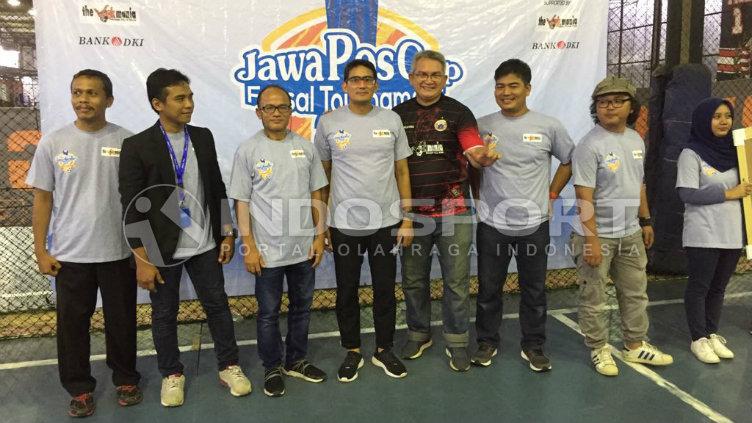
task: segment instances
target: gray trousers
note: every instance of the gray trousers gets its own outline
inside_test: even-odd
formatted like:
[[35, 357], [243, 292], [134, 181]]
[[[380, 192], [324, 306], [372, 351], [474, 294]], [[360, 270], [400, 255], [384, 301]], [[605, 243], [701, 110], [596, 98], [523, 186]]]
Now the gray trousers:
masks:
[[608, 323], [605, 311], [607, 302], [606, 287], [609, 275], [614, 282], [621, 316], [621, 326], [624, 343], [638, 342], [646, 339], [648, 327], [647, 305], [648, 299], [646, 291], [647, 281], [646, 271], [647, 257], [642, 238], [642, 230], [622, 238], [599, 238], [603, 257], [601, 264], [595, 268], [584, 262], [583, 249], [585, 238], [576, 234], [572, 235], [571, 243], [578, 276], [579, 294], [579, 307], [578, 316], [580, 329], [585, 336], [585, 344], [591, 348], [602, 348], [608, 341]]

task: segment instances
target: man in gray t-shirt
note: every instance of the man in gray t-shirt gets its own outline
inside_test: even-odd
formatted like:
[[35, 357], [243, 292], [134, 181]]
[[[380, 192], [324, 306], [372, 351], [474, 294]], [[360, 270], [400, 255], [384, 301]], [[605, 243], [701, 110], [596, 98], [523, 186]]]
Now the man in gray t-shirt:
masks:
[[[543, 353], [547, 309], [545, 285], [547, 266], [547, 246], [549, 242], [549, 201], [556, 199], [571, 176], [571, 156], [575, 146], [563, 125], [554, 118], [529, 110], [525, 101], [531, 91], [531, 70], [526, 63], [518, 59], [510, 59], [500, 64], [494, 75], [495, 84], [494, 93], [500, 111], [478, 119], [479, 131], [485, 142], [494, 146], [501, 156], [493, 165], [480, 169], [480, 179], [478, 211], [479, 221], [477, 232], [479, 290], [477, 300], [476, 322], [478, 350], [471, 360], [477, 365], [488, 366], [500, 343], [499, 331], [502, 313], [502, 290], [512, 256], [517, 261], [522, 299], [520, 304], [521, 348], [523, 357], [533, 371], [546, 371], [551, 369], [550, 359]], [[552, 155], [561, 162], [552, 181], [550, 176]]]
[[[323, 115], [319, 120], [314, 142], [331, 185], [330, 244], [334, 251], [335, 271], [337, 282], [337, 303], [336, 310], [342, 345], [348, 352], [338, 371], [338, 381], [350, 382], [356, 379], [364, 361], [360, 348], [360, 312], [358, 290], [360, 283], [360, 271], [364, 255], [368, 255], [374, 298], [373, 312], [376, 337], [376, 349], [371, 360], [373, 364], [382, 368], [388, 376], [399, 378], [408, 375], [405, 367], [392, 352], [396, 318], [395, 277], [397, 245], [409, 245], [412, 240], [412, 222], [401, 215], [401, 211], [409, 211], [411, 194], [409, 173], [406, 159], [411, 153], [400, 118], [396, 113], [373, 106], [371, 102], [378, 87], [377, 74], [374, 64], [357, 58], [345, 66], [342, 87], [349, 97], [349, 104]], [[325, 200], [329, 195], [328, 189], [324, 194]]]
[[[259, 354], [265, 368], [264, 391], [267, 396], [282, 396], [285, 392], [283, 374], [314, 382], [326, 380], [326, 374], [306, 360], [308, 333], [315, 278], [315, 268], [321, 261], [324, 248], [324, 212], [322, 190], [328, 183], [320, 160], [312, 143], [288, 130], [292, 109], [290, 95], [281, 86], [269, 85], [260, 91], [256, 113], [264, 128], [239, 146], [234, 158], [229, 196], [234, 199], [243, 249], [245, 268], [256, 276], [255, 292], [259, 307], [257, 326]], [[279, 315], [285, 278], [287, 282], [290, 303], [287, 322], [286, 348], [283, 358], [280, 340]]]
[[624, 348], [622, 355], [625, 361], [654, 365], [669, 365], [674, 359], [646, 342], [648, 325], [646, 284], [647, 249], [653, 244], [653, 233], [645, 189], [643, 182], [645, 149], [641, 136], [626, 126], [635, 122], [640, 107], [635, 98], [636, 89], [628, 80], [609, 76], [597, 85], [592, 95], [595, 126], [578, 144], [573, 157], [573, 178], [578, 204], [580, 225], [575, 225], [572, 238], [573, 256], [576, 263], [579, 286], [579, 325], [585, 336], [585, 344], [591, 348], [591, 359], [596, 371], [606, 376], [615, 376], [619, 374], [608, 344], [609, 322], [603, 311], [606, 305], [606, 286], [610, 276], [614, 283], [619, 301]]
[[[107, 362], [112, 370], [120, 405], [132, 405], [141, 401], [142, 395], [137, 385], [140, 379], [136, 367], [136, 278], [128, 259], [131, 254], [122, 232], [121, 207], [117, 192], [119, 156], [123, 139], [132, 135], [129, 131], [106, 121], [106, 110], [113, 102], [112, 84], [108, 76], [99, 71], [87, 69], [74, 75], [71, 85], [71, 98], [76, 120], [71, 124], [44, 136], [37, 147], [26, 182], [34, 188], [33, 217], [34, 249], [40, 272], [56, 278], [58, 362], [61, 383], [72, 397], [68, 413], [76, 418], [91, 415], [95, 409], [93, 393], [97, 382], [90, 373], [90, 351], [89, 321], [96, 307], [97, 289], [101, 292], [103, 310], [106, 317], [105, 329], [107, 349]], [[52, 226], [47, 243], [50, 221]]]

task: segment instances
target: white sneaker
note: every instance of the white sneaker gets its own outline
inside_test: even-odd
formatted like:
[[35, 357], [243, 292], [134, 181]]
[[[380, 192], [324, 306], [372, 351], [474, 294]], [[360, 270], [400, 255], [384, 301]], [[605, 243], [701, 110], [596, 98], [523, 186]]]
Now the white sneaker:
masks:
[[230, 394], [236, 397], [247, 395], [251, 392], [252, 388], [250, 380], [246, 377], [239, 365], [231, 365], [219, 372], [219, 378], [221, 384], [230, 388]]
[[606, 376], [617, 376], [619, 372], [611, 353], [611, 348], [608, 344], [598, 349], [591, 349], [591, 359], [597, 372]]
[[731, 350], [726, 347], [727, 342], [725, 338], [719, 335], [715, 334], [710, 334], [709, 338], [712, 349], [719, 358], [728, 359], [734, 358], [734, 354]]
[[691, 350], [698, 360], [704, 363], [711, 364], [719, 363], [721, 361], [716, 353], [715, 353], [710, 341], [708, 338], [703, 337], [692, 342], [690, 346]]
[[622, 352], [623, 359], [626, 361], [651, 365], [663, 366], [673, 364], [673, 356], [664, 353], [654, 346], [642, 340], [642, 343], [640, 347], [631, 351], [625, 347]]
[[181, 406], [184, 401], [184, 394], [185, 376], [181, 374], [174, 374], [162, 379], [161, 394], [161, 404], [166, 407], [174, 407]]

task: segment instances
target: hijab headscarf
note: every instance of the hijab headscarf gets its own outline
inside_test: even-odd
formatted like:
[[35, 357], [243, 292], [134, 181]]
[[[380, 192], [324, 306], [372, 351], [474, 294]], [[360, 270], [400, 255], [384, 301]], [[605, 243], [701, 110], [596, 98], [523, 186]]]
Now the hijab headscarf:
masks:
[[733, 117], [734, 110], [732, 104], [727, 100], [715, 97], [711, 97], [700, 102], [693, 112], [692, 116], [691, 129], [689, 141], [686, 147], [692, 150], [700, 156], [702, 160], [720, 172], [724, 172], [738, 165], [737, 158], [737, 154], [733, 142], [731, 131], [725, 136], [721, 138], [714, 135], [711, 128], [711, 122], [718, 107], [723, 104], [727, 105]]

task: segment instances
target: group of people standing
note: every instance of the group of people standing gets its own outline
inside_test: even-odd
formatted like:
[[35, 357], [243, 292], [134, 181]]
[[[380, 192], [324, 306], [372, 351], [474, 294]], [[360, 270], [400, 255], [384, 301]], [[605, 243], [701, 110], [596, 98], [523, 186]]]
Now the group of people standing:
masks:
[[[553, 368], [545, 352], [547, 304], [545, 291], [550, 205], [573, 178], [580, 217], [571, 240], [579, 283], [579, 322], [596, 371], [609, 377], [619, 374], [608, 341], [605, 307], [608, 277], [615, 283], [622, 320], [623, 360], [653, 365], [670, 365], [674, 359], [647, 342], [646, 250], [654, 239], [643, 179], [645, 143], [629, 126], [639, 113], [635, 87], [623, 78], [608, 77], [595, 86], [590, 112], [596, 125], [576, 146], [559, 120], [528, 109], [532, 75], [529, 66], [516, 58], [501, 63], [494, 73], [494, 96], [500, 110], [476, 120], [469, 108], [443, 93], [447, 80], [444, 55], [428, 50], [415, 54], [409, 78], [417, 96], [390, 110], [373, 106], [379, 72], [370, 61], [355, 59], [343, 67], [342, 87], [350, 103], [320, 116], [313, 144], [288, 129], [293, 110], [289, 93], [279, 85], [268, 85], [259, 92], [256, 114], [264, 127], [236, 149], [228, 189], [221, 178], [213, 136], [208, 129], [189, 125], [195, 105], [189, 79], [177, 70], [157, 69], [146, 80], [149, 104], [159, 117], [154, 125], [135, 135], [106, 120], [105, 113], [114, 100], [110, 78], [96, 70], [84, 70], [74, 75], [70, 88], [76, 122], [42, 137], [26, 182], [35, 188], [33, 221], [36, 255], [41, 273], [56, 276], [59, 369], [62, 384], [72, 397], [68, 414], [81, 418], [95, 411], [89, 356], [89, 321], [101, 290], [108, 358], [120, 406], [134, 405], [143, 399], [136, 367], [136, 285], [151, 292], [152, 331], [162, 383], [160, 402], [169, 408], [183, 404], [185, 379], [177, 342], [179, 287], [185, 268], [204, 310], [214, 342], [220, 380], [235, 397], [250, 394], [252, 385], [242, 370], [221, 267], [233, 258], [238, 239], [245, 269], [256, 277], [258, 352], [265, 369], [264, 392], [269, 396], [285, 395], [285, 375], [316, 383], [326, 381], [327, 373], [306, 359], [315, 270], [327, 250], [333, 254], [337, 288], [336, 312], [344, 355], [336, 379], [352, 383], [365, 362], [362, 350], [359, 291], [363, 258], [369, 258], [376, 344], [369, 360], [393, 379], [408, 375], [402, 360], [418, 360], [432, 345], [430, 275], [433, 254], [438, 255], [443, 281], [442, 312], [444, 349], [450, 369], [460, 372], [491, 365], [499, 350], [503, 286], [512, 256], [517, 260], [520, 285], [521, 356], [536, 373]], [[733, 110], [729, 102], [710, 98], [695, 111], [691, 141], [679, 160], [678, 193], [687, 204], [685, 238], [691, 271], [685, 301], [692, 338], [691, 350], [705, 363], [733, 356], [717, 332], [723, 293], [742, 247], [740, 198], [752, 192], [752, 184], [739, 182], [729, 137]], [[469, 261], [475, 229], [480, 289], [476, 301], [476, 350], [470, 351]], [[395, 352], [397, 256], [407, 308], [407, 341]], [[282, 342], [279, 319], [285, 281], [289, 303], [286, 339]], [[233, 198], [238, 229], [233, 226], [229, 198]], [[551, 178], [552, 156], [561, 162]], [[46, 240], [53, 211], [51, 244]]]

